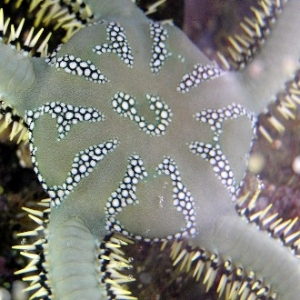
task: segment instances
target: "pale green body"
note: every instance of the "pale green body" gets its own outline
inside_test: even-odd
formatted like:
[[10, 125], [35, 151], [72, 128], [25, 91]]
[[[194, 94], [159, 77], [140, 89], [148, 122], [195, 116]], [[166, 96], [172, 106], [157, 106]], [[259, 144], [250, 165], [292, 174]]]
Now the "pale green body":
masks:
[[[195, 120], [195, 114], [203, 110], [224, 108], [233, 103], [240, 104], [249, 111], [258, 114], [285, 79], [274, 84], [261, 77], [259, 86], [248, 79], [247, 70], [239, 74], [224, 73], [219, 77], [203, 82], [183, 94], [176, 89], [183, 77], [192, 71], [196, 64], [207, 66], [212, 64], [179, 30], [167, 25], [163, 27], [169, 32], [165, 44], [170, 54], [156, 75], [150, 69], [152, 40], [149, 34], [149, 20], [137, 9], [127, 1], [103, 1], [103, 4], [91, 5], [95, 12], [101, 11], [101, 18], [118, 23], [123, 27], [134, 58], [133, 68], [128, 67], [115, 53], [96, 54], [91, 49], [107, 42], [107, 22], [87, 27], [81, 30], [59, 50], [58, 57], [69, 54], [91, 61], [110, 80], [105, 83], [96, 83], [48, 65], [43, 59], [26, 58], [0, 43], [0, 67], [6, 69], [6, 73], [0, 75], [0, 88], [5, 96], [24, 117], [25, 111], [38, 109], [48, 102], [57, 101], [75, 106], [92, 107], [104, 115], [104, 120], [97, 122], [80, 122], [74, 125], [64, 138], [59, 140], [55, 121], [48, 113], [40, 117], [34, 122], [33, 134], [37, 169], [48, 187], [60, 186], [66, 179], [75, 155], [87, 148], [115, 138], [118, 142], [116, 147], [104, 157], [88, 175], [80, 181], [58, 207], [52, 207], [49, 226], [49, 260], [54, 293], [58, 299], [82, 299], [80, 294], [69, 295], [58, 278], [65, 270], [60, 270], [62, 259], [55, 258], [65, 247], [76, 247], [78, 241], [64, 234], [62, 239], [61, 232], [71, 232], [77, 228], [63, 229], [71, 223], [77, 224], [81, 231], [87, 232], [87, 246], [82, 248], [94, 251], [94, 239], [101, 241], [107, 233], [105, 207], [112, 193], [116, 191], [126, 172], [130, 155], [137, 155], [142, 159], [148, 175], [136, 185], [136, 194], [139, 204], [126, 206], [121, 213], [114, 216], [131, 235], [154, 239], [168, 238], [181, 232], [188, 238], [190, 243], [204, 247], [209, 251], [218, 253], [260, 274], [278, 290], [279, 299], [296, 300], [300, 292], [300, 273], [298, 261], [275, 241], [266, 239], [266, 234], [257, 230], [240, 219], [235, 212], [232, 196], [217, 177], [209, 163], [189, 150], [189, 144], [194, 141], [220, 145], [234, 173], [237, 187], [243, 177], [253, 133], [252, 123], [246, 115], [223, 122], [223, 132], [215, 143], [214, 133], [208, 124]], [[156, 123], [154, 114], [150, 109], [145, 94], [157, 95], [172, 111], [171, 121], [163, 136], [151, 136], [139, 128], [138, 124], [113, 110], [112, 99], [117, 92], [127, 93], [136, 99], [137, 114], [151, 123]], [[186, 222], [183, 215], [173, 204], [172, 182], [169, 176], [158, 173], [156, 169], [166, 155], [175, 161], [183, 183], [194, 198], [195, 220], [195, 231], [192, 235], [185, 232]], [[73, 277], [64, 273], [63, 277], [70, 277], [69, 288], [87, 278], [85, 274]], [[294, 273], [293, 281], [281, 286], [281, 277]], [[273, 249], [268, 268], [263, 264], [270, 253], [265, 249]], [[93, 292], [96, 284], [95, 280], [88, 299], [100, 299]], [[296, 1], [291, 1], [291, 12], [300, 13], [292, 7]], [[266, 68], [280, 65], [271, 61]], [[297, 56], [299, 51], [292, 48], [293, 57]], [[93, 263], [91, 254], [87, 260]], [[273, 74], [278, 71], [273, 70], [267, 71]], [[263, 52], [259, 59], [267, 55]], [[280, 66], [278, 74], [283, 72]], [[113, 4], [116, 10], [110, 9]], [[109, 11], [106, 15], [106, 5]], [[287, 262], [283, 261], [288, 256]]]

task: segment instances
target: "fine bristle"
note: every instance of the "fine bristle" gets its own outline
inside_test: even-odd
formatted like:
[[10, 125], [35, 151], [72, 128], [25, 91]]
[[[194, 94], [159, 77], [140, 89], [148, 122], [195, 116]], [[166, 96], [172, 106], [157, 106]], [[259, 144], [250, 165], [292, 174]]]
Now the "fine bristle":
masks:
[[[45, 1], [37, 0], [33, 1], [23, 0], [18, 1], [6, 1], [0, 7], [0, 38], [4, 43], [9, 44], [19, 51], [21, 51], [30, 56], [47, 56], [58, 45], [67, 41], [80, 29], [84, 27], [92, 20], [93, 16], [91, 10], [82, 0], [71, 1], [65, 0], [66, 1], [49, 0]], [[26, 19], [18, 16], [24, 16], [27, 11]]]
[[282, 92], [278, 93], [274, 101], [272, 101], [265, 112], [259, 115], [258, 122], [258, 134], [263, 137], [269, 142], [271, 143], [282, 135], [289, 123], [290, 122], [296, 119], [297, 111], [299, 107], [300, 103], [299, 80], [300, 71], [298, 71], [294, 77], [294, 79], [286, 83], [285, 88]]
[[18, 114], [14, 109], [5, 103], [4, 104], [3, 98], [0, 97], [0, 134], [2, 135], [9, 136], [10, 141], [14, 141], [18, 144], [22, 142], [27, 143], [28, 141], [28, 129], [26, 124], [24, 121]]
[[[216, 291], [219, 298], [228, 300], [239, 299], [277, 299], [277, 294], [275, 290], [264, 281], [264, 278], [259, 277], [252, 271], [247, 269], [240, 265], [235, 264], [235, 262], [224, 258], [216, 253], [212, 253], [203, 248], [189, 246], [186, 241], [180, 240], [172, 242], [170, 257], [173, 262], [173, 266], [177, 268], [180, 272], [188, 273], [196, 282], [200, 282], [208, 293], [212, 288]], [[247, 222], [254, 223], [258, 230], [267, 231], [271, 238], [277, 240], [284, 246], [290, 249], [293, 254], [297, 257], [299, 256], [300, 232], [295, 230], [296, 226], [298, 222], [298, 218], [285, 220], [279, 217], [277, 213], [271, 213], [272, 204], [262, 209], [257, 209], [257, 199], [259, 198], [261, 186], [259, 182], [257, 189], [253, 192], [248, 192], [244, 195], [240, 196], [236, 201], [236, 208], [241, 217], [245, 218]], [[161, 248], [164, 252], [168, 242], [163, 242]]]
[[227, 259], [223, 260], [217, 253], [210, 253], [204, 249], [196, 248], [191, 248], [181, 241], [174, 241], [172, 244], [172, 249], [170, 257], [174, 261], [173, 265], [178, 267], [182, 271], [186, 272], [198, 282], [201, 282], [205, 287], [206, 292], [210, 291], [213, 286], [216, 289], [218, 297], [221, 299], [231, 300], [236, 299], [276, 299], [276, 293], [272, 290], [270, 286], [266, 285], [262, 279], [257, 277], [254, 272], [245, 270], [242, 266], [236, 266], [233, 262]]
[[[48, 206], [42, 210], [28, 208], [24, 207], [23, 210], [27, 212], [29, 217], [39, 225], [33, 230], [25, 232], [19, 233], [18, 236], [32, 241], [31, 244], [24, 244], [13, 246], [13, 249], [21, 250], [20, 254], [29, 260], [28, 264], [22, 269], [15, 272], [16, 275], [23, 275], [23, 281], [28, 282], [28, 287], [23, 291], [31, 293], [30, 299], [51, 299], [51, 285], [47, 275], [47, 269], [45, 257], [47, 256], [47, 224], [49, 220], [48, 218], [50, 211], [49, 207], [50, 203], [48, 201]], [[42, 204], [45, 203], [42, 199]]]
[[129, 270], [132, 268], [131, 263], [129, 258], [125, 258], [125, 254], [120, 248], [129, 244], [134, 244], [133, 240], [119, 234], [115, 233], [107, 237], [103, 243], [101, 243], [99, 251], [99, 267], [101, 266], [102, 275], [101, 280], [106, 286], [106, 288], [108, 295], [108, 299], [128, 299], [132, 300], [136, 299], [127, 288], [126, 284], [127, 284], [136, 280], [131, 275], [123, 274], [125, 270]]
[[244, 17], [240, 23], [236, 33], [234, 33], [226, 38], [225, 45], [217, 53], [216, 59], [221, 67], [226, 70], [237, 70], [242, 69], [252, 60], [254, 56], [259, 50], [264, 43], [267, 35], [269, 34], [272, 25], [281, 11], [284, 1], [264, 0], [259, 0], [256, 6], [251, 6], [249, 10], [251, 15]]
[[295, 232], [294, 228], [298, 221], [298, 218], [291, 219], [285, 220], [278, 215], [278, 213], [271, 213], [272, 204], [270, 204], [266, 207], [261, 209], [256, 210], [256, 203], [259, 196], [260, 190], [259, 186], [258, 189], [254, 194], [248, 194], [248, 197], [241, 197], [241, 199], [237, 200], [236, 207], [238, 212], [241, 216], [246, 218], [249, 223], [254, 223], [260, 230], [267, 231], [273, 239], [279, 239], [283, 245], [291, 249], [292, 252], [297, 256], [299, 255], [300, 231]]
[[[176, 273], [176, 284], [184, 286], [186, 278], [202, 288], [204, 293], [215, 293], [217, 298], [229, 300], [272, 300], [285, 298], [288, 291], [277, 284], [283, 274], [298, 274], [297, 264], [291, 261], [295, 268], [285, 268], [285, 260], [280, 261], [282, 248], [293, 258], [300, 258], [300, 234], [298, 218], [291, 215], [285, 218], [274, 210], [274, 203], [261, 206], [258, 202], [266, 180], [262, 171], [264, 167], [275, 173], [265, 160], [251, 169], [246, 165], [256, 139], [263, 139], [263, 144], [271, 144], [289, 131], [289, 124], [299, 117], [300, 92], [299, 81], [300, 71], [260, 116], [256, 118], [261, 109], [256, 103], [263, 97], [253, 95], [259, 84], [249, 94], [255, 101], [247, 102], [248, 90], [238, 78], [229, 86], [225, 76], [207, 83], [203, 80], [228, 74], [235, 80], [234, 72], [223, 71], [217, 67], [197, 65], [189, 72], [198, 57], [197, 48], [191, 48], [179, 31], [170, 26], [167, 31], [157, 22], [143, 21], [140, 11], [138, 20], [116, 1], [116, 8], [108, 1], [106, 7], [113, 19], [93, 23], [93, 14], [83, 0], [4, 0], [0, 5], [0, 42], [4, 50], [29, 61], [33, 75], [22, 80], [19, 89], [7, 89], [3, 84], [3, 93], [24, 113], [24, 120], [0, 96], [0, 133], [5, 132], [11, 141], [27, 143], [29, 138], [33, 169], [44, 190], [52, 199], [41, 200], [37, 207], [24, 207], [27, 219], [35, 223], [36, 228], [29, 227], [17, 235], [23, 241], [13, 247], [29, 262], [24, 268], [16, 272], [29, 286], [24, 290], [31, 295], [30, 299], [62, 299], [81, 280], [84, 294], [93, 278], [96, 298], [135, 300], [141, 286], [154, 284], [154, 275], [138, 271], [126, 248], [139, 243], [160, 246], [165, 256], [155, 257], [151, 263], [157, 268], [166, 257], [171, 264], [166, 273]], [[256, 6], [251, 6], [234, 33], [226, 37], [225, 46], [216, 53], [218, 63], [225, 70], [242, 70], [261, 49], [286, 0], [258, 0]], [[148, 117], [149, 107], [138, 100], [151, 84], [155, 93], [147, 95], [157, 117]], [[152, 140], [157, 144], [148, 151], [148, 135], [154, 126], [167, 139], [161, 143], [153, 133]], [[69, 256], [88, 233], [91, 246], [83, 249], [78, 256]], [[156, 13], [170, 0], [158, 0], [147, 8], [148, 16]], [[240, 178], [244, 170], [254, 176], [256, 187], [247, 190], [247, 181]], [[274, 250], [273, 245], [282, 247], [270, 262], [263, 259]], [[63, 251], [70, 233], [76, 232], [68, 251]], [[89, 253], [88, 267], [82, 267], [81, 253]], [[111, 134], [109, 122], [113, 122], [115, 133], [108, 142], [106, 136]], [[270, 249], [262, 254], [266, 244], [263, 238], [271, 239]], [[300, 158], [297, 149], [298, 166], [295, 175], [299, 184]], [[201, 92], [189, 91], [201, 83]], [[57, 273], [55, 267], [65, 266], [64, 272]], [[142, 249], [137, 246], [135, 251], [145, 258]], [[256, 112], [249, 112], [238, 103], [242, 103]], [[296, 287], [297, 275], [288, 285]], [[62, 282], [68, 277], [73, 277], [72, 284]], [[173, 119], [175, 128], [165, 131]], [[23, 74], [17, 63], [15, 75]], [[155, 298], [172, 299], [156, 293]], [[251, 264], [252, 255], [261, 259]], [[82, 270], [92, 270], [89, 278]], [[225, 103], [233, 98], [238, 104]], [[52, 207], [51, 227], [49, 221], [51, 203]], [[78, 260], [77, 269], [69, 269]], [[138, 278], [137, 288], [130, 286]], [[224, 108], [217, 108], [224, 98]], [[112, 159], [105, 155], [114, 151]], [[74, 36], [78, 30], [92, 24]], [[186, 291], [182, 289], [180, 295], [187, 295]], [[66, 46], [55, 46], [70, 41]], [[160, 74], [166, 80], [159, 82]], [[63, 295], [58, 293], [66, 286]], [[277, 269], [277, 261], [283, 267]], [[107, 102], [96, 101], [99, 97]], [[267, 85], [261, 80], [264, 90]], [[139, 125], [130, 125], [131, 120]]]
[[[15, 272], [15, 275], [23, 275], [22, 280], [29, 283], [28, 287], [23, 290], [31, 295], [29, 299], [43, 299], [48, 300], [53, 299], [51, 289], [52, 289], [51, 278], [48, 277], [48, 264], [47, 260], [48, 252], [48, 227], [50, 208], [50, 198], [41, 200], [38, 204], [42, 209], [35, 209], [24, 207], [22, 208], [34, 222], [38, 225], [35, 229], [17, 234], [23, 240], [32, 241], [27, 243], [13, 246], [13, 249], [19, 250], [21, 255], [29, 261], [27, 265], [22, 269]], [[98, 248], [98, 257], [95, 261], [98, 266], [99, 272], [99, 281], [106, 287], [107, 298], [112, 300], [123, 299], [134, 300], [136, 299], [127, 288], [127, 284], [136, 280], [130, 274], [126, 274], [126, 270], [132, 269], [130, 258], [125, 258], [125, 254], [120, 247], [135, 243], [127, 237], [116, 234], [112, 234], [105, 239]]]
[[175, 1], [171, 0], [149, 0], [137, 1], [137, 0], [133, 2], [135, 2], [138, 7], [142, 9], [147, 17], [154, 20], [159, 21], [163, 23], [175, 24], [177, 26], [181, 28], [183, 27], [183, 12], [182, 8], [184, 4], [183, 5], [183, 0], [179, 0]]

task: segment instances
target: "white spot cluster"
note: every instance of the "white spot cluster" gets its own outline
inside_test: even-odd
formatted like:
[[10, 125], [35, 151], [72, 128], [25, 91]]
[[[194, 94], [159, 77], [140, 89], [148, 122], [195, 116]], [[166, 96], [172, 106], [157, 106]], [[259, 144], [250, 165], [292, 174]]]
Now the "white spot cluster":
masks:
[[90, 60], [85, 61], [80, 58], [73, 55], [68, 54], [61, 57], [57, 58], [55, 66], [56, 68], [61, 69], [68, 73], [84, 77], [87, 80], [102, 84], [108, 82], [108, 80], [106, 76], [98, 69], [96, 67]]
[[72, 168], [67, 177], [66, 182], [59, 186], [55, 186], [49, 187], [40, 172], [36, 158], [37, 147], [35, 145], [34, 137], [33, 133], [36, 120], [46, 113], [49, 113], [57, 122], [56, 126], [58, 130], [59, 136], [58, 140], [64, 138], [70, 130], [71, 126], [81, 121], [95, 122], [103, 120], [103, 116], [100, 112], [93, 108], [87, 107], [76, 107], [59, 102], [50, 102], [32, 111], [26, 111], [25, 121], [27, 122], [29, 131], [29, 146], [35, 173], [37, 174], [38, 179], [51, 198], [53, 206], [57, 205], [71, 192], [81, 179], [87, 176], [94, 168], [97, 162], [103, 159], [105, 155], [112, 151], [116, 148], [118, 143], [117, 139], [113, 139], [101, 144], [90, 147], [76, 154], [72, 164]]
[[248, 116], [251, 121], [252, 117], [245, 108], [238, 104], [233, 103], [233, 104], [226, 106], [228, 107], [217, 109], [209, 109], [203, 110], [199, 112], [195, 115], [196, 120], [202, 122], [209, 124], [215, 136], [215, 140], [218, 140], [218, 137], [221, 135], [222, 131], [222, 123], [227, 120], [234, 119], [235, 119], [242, 116]]
[[61, 44], [57, 46], [56, 49], [53, 50], [49, 56], [45, 58], [45, 62], [49, 65], [53, 67], [55, 67], [57, 61], [57, 57], [58, 53], [60, 50], [62, 46], [62, 44]]
[[151, 52], [152, 56], [150, 62], [150, 67], [151, 71], [155, 74], [159, 73], [160, 70], [167, 58], [173, 54], [167, 50], [165, 42], [168, 36], [167, 30], [163, 28], [163, 27], [160, 23], [156, 22], [151, 22], [149, 26], [150, 28], [150, 35], [153, 41], [153, 46], [152, 44]]
[[[48, 193], [52, 201], [52, 206], [57, 206], [67, 197], [83, 178], [88, 176], [94, 169], [99, 161], [103, 160], [106, 155], [111, 152], [117, 147], [118, 143], [118, 139], [112, 139], [98, 145], [91, 146], [88, 148], [79, 152], [73, 160], [71, 171], [68, 173], [66, 181], [61, 185], [56, 185], [51, 187], [43, 186]], [[40, 180], [44, 181], [40, 175]]]
[[116, 191], [112, 193], [106, 205], [106, 209], [107, 218], [106, 229], [110, 231], [116, 231], [121, 233], [125, 235], [130, 235], [120, 224], [115, 218], [117, 214], [121, 212], [124, 207], [131, 204], [138, 204], [136, 193], [137, 185], [139, 181], [148, 176], [148, 175], [145, 169], [143, 161], [140, 156], [136, 155], [132, 155], [128, 160], [127, 172], [125, 173], [123, 181], [119, 185]]
[[111, 43], [106, 43], [102, 45], [97, 45], [93, 48], [93, 52], [98, 53], [96, 54], [100, 55], [104, 53], [114, 53], [118, 55], [121, 59], [128, 67], [132, 67], [133, 65], [134, 59], [131, 48], [127, 40], [125, 32], [123, 27], [114, 22], [110, 22], [107, 27], [107, 38], [110, 42]]
[[212, 66], [206, 65], [208, 66], [203, 66], [199, 64], [196, 64], [191, 72], [183, 76], [183, 77], [177, 88], [178, 92], [184, 93], [188, 92], [193, 88], [197, 87], [201, 82], [215, 78], [221, 75], [221, 71], [219, 68]]
[[[173, 191], [173, 205], [176, 207], [177, 211], [182, 212], [185, 218], [186, 222], [186, 228], [181, 232], [175, 235], [176, 238], [179, 238], [183, 236], [190, 235], [196, 235], [196, 227], [195, 220], [196, 222], [195, 209], [194, 210], [195, 205], [194, 200], [189, 190], [185, 186], [182, 182], [181, 176], [176, 164], [174, 160], [169, 157], [164, 158], [162, 163], [159, 164], [157, 168], [158, 174], [164, 174], [170, 177], [172, 181]], [[167, 237], [167, 239], [172, 239], [172, 237]]]
[[71, 126], [83, 121], [92, 122], [96, 122], [103, 121], [104, 117], [102, 113], [95, 109], [91, 107], [75, 106], [61, 102], [49, 102], [33, 111], [27, 111], [26, 116], [26, 121], [29, 126], [29, 129], [32, 131], [34, 127], [34, 121], [45, 113], [49, 114], [58, 121], [56, 125], [58, 132], [58, 140], [63, 139], [71, 129]]
[[122, 116], [128, 118], [133, 121], [137, 123], [140, 129], [144, 131], [148, 134], [152, 136], [160, 136], [165, 134], [168, 126], [171, 122], [172, 112], [168, 105], [164, 102], [157, 96], [146, 94], [146, 97], [149, 103], [150, 110], [154, 112], [156, 117], [157, 124], [152, 124], [146, 121], [145, 117], [138, 115], [136, 108], [136, 100], [129, 94], [122, 92], [117, 92], [112, 99], [112, 105], [114, 110]]
[[219, 145], [214, 146], [210, 144], [206, 144], [202, 142], [195, 141], [189, 144], [189, 148], [191, 152], [201, 157], [210, 163], [212, 167], [214, 172], [218, 178], [231, 195], [234, 195], [236, 191], [234, 176], [228, 161], [222, 151]]
[[[136, 194], [138, 182], [149, 176], [145, 170], [143, 161], [139, 155], [132, 155], [128, 160], [127, 172], [125, 173], [124, 178], [115, 192], [113, 192], [108, 200], [106, 207], [106, 212], [107, 216], [106, 227], [107, 231], [115, 231], [139, 240], [150, 241], [151, 239], [143, 237], [139, 235], [135, 235], [127, 231], [116, 218], [117, 214], [121, 213], [124, 207], [132, 204], [134, 205], [139, 204]], [[157, 166], [157, 171], [159, 175], [163, 174], [168, 176], [172, 179], [173, 193], [173, 204], [179, 212], [182, 212], [186, 221], [186, 227], [174, 235], [170, 235], [162, 239], [158, 238], [154, 238], [153, 241], [171, 240], [175, 238], [178, 238], [189, 235], [195, 235], [196, 231], [195, 222], [196, 217], [195, 216], [194, 201], [191, 194], [182, 182], [181, 177], [175, 162], [171, 158], [167, 157]]]
[[191, 152], [201, 157], [210, 163], [212, 166], [215, 174], [232, 196], [236, 196], [237, 188], [235, 185], [235, 181], [234, 176], [229, 163], [222, 151], [219, 143], [220, 137], [222, 133], [222, 123], [227, 120], [236, 119], [240, 117], [245, 116], [250, 120], [254, 133], [256, 126], [256, 119], [253, 114], [249, 112], [239, 104], [232, 103], [232, 104], [220, 109], [209, 109], [203, 110], [199, 112], [195, 115], [196, 120], [202, 122], [209, 124], [212, 131], [214, 135], [213, 140], [216, 144], [214, 145], [210, 144], [206, 144], [198, 141], [193, 141], [189, 144], [189, 148]]

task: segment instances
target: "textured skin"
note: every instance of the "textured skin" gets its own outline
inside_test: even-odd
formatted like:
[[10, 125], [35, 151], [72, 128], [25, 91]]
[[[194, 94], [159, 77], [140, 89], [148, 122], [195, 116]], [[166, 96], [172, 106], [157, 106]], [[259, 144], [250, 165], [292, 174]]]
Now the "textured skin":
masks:
[[[248, 80], [239, 75], [222, 72], [214, 65], [177, 29], [152, 23], [128, 2], [104, 1], [91, 6], [96, 12], [101, 11], [103, 19], [110, 19], [84, 28], [48, 59], [25, 59], [7, 46], [1, 44], [0, 52], [18, 58], [15, 68], [10, 68], [1, 87], [4, 95], [18, 110], [29, 124], [31, 152], [35, 169], [43, 186], [52, 198], [52, 207], [49, 229], [49, 255], [47, 259], [56, 267], [61, 246], [56, 240], [64, 237], [64, 231], [72, 221], [89, 234], [88, 243], [92, 243], [94, 238], [101, 241], [108, 231], [118, 231], [139, 239], [171, 239], [184, 236], [193, 244], [228, 257], [248, 268], [254, 268], [256, 272], [274, 285], [282, 299], [297, 299], [299, 288], [290, 289], [299, 279], [298, 265], [294, 264], [294, 257], [289, 256], [288, 268], [284, 263], [286, 249], [279, 248], [275, 241], [265, 240], [265, 234], [251, 229], [245, 236], [242, 229], [248, 227], [237, 215], [231, 201], [246, 169], [246, 158], [253, 136], [253, 124], [255, 120], [251, 112], [258, 113], [265, 104], [258, 101]], [[68, 289], [57, 287], [56, 281], [67, 269], [52, 271], [53, 294], [59, 299], [82, 299], [81, 289], [73, 296]], [[274, 268], [260, 268], [266, 252], [274, 248]], [[272, 283], [272, 276], [278, 269], [280, 274], [295, 273], [293, 280], [281, 285], [279, 276]], [[247, 259], [256, 248], [265, 253], [255, 262]], [[17, 88], [13, 91], [7, 83], [14, 77]], [[17, 68], [25, 69], [23, 77], [15, 77]], [[252, 236], [252, 249], [248, 250], [247, 243]], [[163, 59], [157, 60], [154, 53], [161, 53]], [[262, 238], [265, 242], [265, 247], [258, 247]], [[8, 69], [1, 56], [0, 65]], [[116, 41], [112, 41], [113, 37], [121, 32]], [[155, 109], [151, 109], [150, 101], [155, 104]], [[191, 73], [200, 80], [191, 79]], [[282, 257], [282, 263], [276, 257]]]
[[[229, 85], [227, 103], [218, 87], [228, 85], [228, 79], [224, 76], [200, 83], [198, 87], [193, 88], [188, 92], [182, 93], [177, 90], [182, 78], [193, 70], [197, 63], [207, 67], [211, 64], [192, 45], [187, 53], [184, 47], [188, 40], [175, 28], [168, 28], [169, 36], [166, 43], [167, 50], [174, 49], [157, 74], [150, 70], [151, 52], [153, 41], [149, 35], [149, 22], [145, 19], [141, 24], [123, 17], [121, 24], [125, 28], [126, 34], [134, 59], [134, 64], [131, 69], [114, 53], [97, 55], [91, 50], [97, 45], [107, 41], [107, 23], [86, 27], [58, 51], [57, 58], [52, 58], [51, 63], [67, 54], [71, 54], [83, 60], [90, 59], [109, 81], [104, 83], [88, 81], [82, 76], [70, 75], [61, 68], [51, 67], [39, 59], [34, 59], [33, 63], [36, 79], [29, 91], [24, 94], [21, 105], [26, 106], [17, 108], [26, 110], [40, 107], [47, 102], [58, 101], [75, 106], [82, 106], [82, 98], [89, 98], [89, 107], [104, 115], [104, 121], [82, 122], [72, 126], [70, 132], [57, 142], [57, 132], [54, 121], [46, 113], [32, 122], [28, 119], [30, 126], [34, 127], [32, 141], [37, 148], [34, 154], [38, 163], [38, 170], [47, 186], [62, 185], [70, 169], [70, 163], [79, 151], [111, 139], [116, 139], [116, 149], [112, 151], [110, 160], [105, 157], [87, 179], [83, 179], [70, 196], [74, 205], [72, 214], [77, 214], [75, 203], [78, 203], [79, 214], [87, 213], [82, 218], [88, 220], [91, 230], [95, 230], [97, 222], [86, 207], [87, 203], [82, 201], [83, 196], [89, 198], [89, 205], [99, 207], [99, 216], [104, 208], [106, 202], [122, 180], [128, 164], [127, 159], [134, 154], [139, 155], [144, 163], [149, 180], [137, 187], [138, 199], [146, 199], [153, 196], [143, 204], [135, 206], [128, 206], [120, 216], [131, 232], [147, 237], [146, 231], [151, 227], [150, 238], [161, 237], [179, 232], [184, 225], [183, 218], [167, 200], [159, 210], [160, 195], [165, 199], [172, 197], [172, 188], [166, 188], [155, 169], [165, 156], [170, 156], [175, 162], [182, 177], [182, 181], [191, 192], [193, 198], [200, 202], [210, 198], [223, 199], [226, 194], [224, 187], [216, 178], [209, 164], [189, 150], [188, 144], [196, 141], [215, 144], [214, 139], [222, 139], [222, 134], [213, 131], [205, 123], [197, 121], [193, 115], [200, 110], [223, 108], [235, 102], [246, 102], [240, 95], [238, 85]], [[146, 122], [156, 121], [149, 111], [145, 97], [148, 93], [161, 98], [172, 110], [171, 122], [165, 129], [165, 135], [153, 136], [141, 130], [136, 122], [120, 116], [114, 109], [111, 100], [118, 91], [130, 94], [138, 103], [136, 107], [138, 116], [145, 116]], [[245, 155], [251, 139], [251, 122], [241, 114], [240, 119], [245, 119], [245, 131], [239, 135], [246, 140], [240, 140], [241, 158]], [[153, 219], [141, 218], [146, 224], [139, 224], [140, 229], [134, 227], [136, 223], [124, 215], [148, 215], [153, 206], [157, 208], [157, 220], [153, 223]], [[225, 122], [224, 126], [231, 126], [232, 130], [242, 131], [241, 126], [235, 126], [236, 121]], [[212, 210], [209, 203], [207, 208], [196, 208], [199, 220], [204, 211]], [[165, 220], [168, 214], [174, 218], [174, 223]], [[241, 164], [239, 160], [231, 164], [236, 168]], [[141, 41], [135, 48], [132, 39]], [[98, 200], [99, 192], [103, 195], [104, 202]], [[220, 201], [219, 205], [227, 206], [226, 201]], [[83, 45], [81, 41], [83, 36], [87, 42]], [[172, 74], [168, 71], [170, 67], [174, 68]], [[185, 137], [181, 141], [176, 137]], [[86, 137], [79, 140], [77, 136]], [[84, 134], [88, 129], [89, 135]], [[80, 89], [73, 89], [77, 85]], [[134, 135], [127, 135], [131, 131]], [[137, 145], [132, 144], [137, 140]], [[134, 210], [140, 210], [137, 214]], [[59, 162], [56, 167], [55, 161]], [[51, 162], [52, 168], [48, 167]], [[104, 59], [106, 55], [109, 59]], [[64, 151], [59, 149], [69, 149]], [[212, 183], [215, 187], [211, 188]]]

